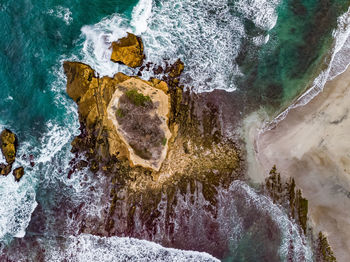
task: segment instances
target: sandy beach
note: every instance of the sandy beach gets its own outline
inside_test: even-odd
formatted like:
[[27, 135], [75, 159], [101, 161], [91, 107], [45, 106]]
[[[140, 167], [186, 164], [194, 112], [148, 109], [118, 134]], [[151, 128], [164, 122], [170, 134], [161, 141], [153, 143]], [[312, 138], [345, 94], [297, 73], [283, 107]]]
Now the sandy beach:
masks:
[[258, 182], [264, 179], [263, 174], [267, 175], [274, 163], [282, 176], [295, 178], [297, 186], [302, 189], [303, 194], [309, 201], [309, 215], [316, 231], [321, 230], [327, 234], [338, 261], [347, 261], [350, 256], [350, 119], [349, 115], [350, 109], [350, 68], [342, 74], [326, 84], [324, 91], [303, 107], [296, 108], [290, 111], [286, 118], [271, 130], [255, 136], [255, 141], [252, 145], [252, 159], [256, 159], [255, 167], [250, 172], [252, 179]]

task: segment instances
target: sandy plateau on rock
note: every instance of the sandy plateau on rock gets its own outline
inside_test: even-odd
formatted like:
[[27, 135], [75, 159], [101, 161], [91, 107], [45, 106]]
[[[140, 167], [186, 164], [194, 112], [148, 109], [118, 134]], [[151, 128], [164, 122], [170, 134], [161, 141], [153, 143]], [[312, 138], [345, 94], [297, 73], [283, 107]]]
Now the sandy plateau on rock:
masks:
[[170, 106], [169, 99], [168, 95], [162, 90], [153, 87], [147, 84], [143, 81], [135, 78], [131, 78], [123, 82], [118, 85], [108, 106], [107, 111], [109, 120], [112, 120], [118, 134], [125, 144], [126, 144], [130, 154], [130, 160], [133, 165], [140, 165], [147, 168], [151, 168], [158, 171], [160, 168], [162, 163], [166, 157], [168, 146], [166, 142], [165, 146], [163, 148], [162, 153], [159, 159], [144, 159], [137, 155], [134, 151], [129, 145], [127, 137], [129, 135], [123, 131], [118, 122], [116, 115], [119, 99], [125, 92], [123, 89], [129, 90], [134, 89], [141, 93], [145, 96], [149, 96], [153, 102], [153, 103], [158, 102], [159, 104], [152, 114], [157, 114], [162, 121], [160, 128], [164, 131], [166, 140], [168, 142], [171, 137], [171, 133], [168, 127], [168, 118]]

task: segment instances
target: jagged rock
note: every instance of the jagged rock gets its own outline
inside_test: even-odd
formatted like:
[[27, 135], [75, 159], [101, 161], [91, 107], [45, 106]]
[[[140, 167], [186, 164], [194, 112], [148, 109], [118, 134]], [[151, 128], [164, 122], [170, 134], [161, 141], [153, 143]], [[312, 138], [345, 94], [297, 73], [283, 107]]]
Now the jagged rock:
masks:
[[23, 167], [19, 167], [13, 170], [13, 174], [15, 178], [15, 181], [19, 182], [22, 177], [23, 177], [24, 173], [24, 169]]
[[179, 58], [176, 62], [169, 67], [167, 68], [165, 72], [169, 74], [169, 77], [174, 78], [176, 78], [180, 76], [184, 69], [184, 64]]
[[308, 204], [308, 199], [303, 198], [302, 193], [300, 189], [296, 189], [294, 178], [290, 178], [286, 181], [282, 181], [280, 173], [278, 173], [275, 164], [270, 172], [268, 177], [265, 182], [265, 187], [268, 193], [274, 202], [279, 204], [285, 207], [289, 214], [291, 218], [296, 219], [296, 220], [303, 230], [306, 234], [307, 226]]
[[1, 150], [5, 158], [7, 163], [10, 165], [13, 163], [14, 163], [16, 155], [17, 139], [14, 133], [7, 129], [5, 129], [0, 135], [0, 142]]
[[1, 163], [0, 166], [0, 175], [2, 175], [6, 176], [11, 172], [12, 166], [13, 165], [7, 165], [3, 163]]
[[116, 42], [112, 42], [112, 51], [111, 60], [114, 62], [122, 63], [130, 67], [135, 68], [141, 66], [143, 62], [144, 57], [143, 50], [143, 43], [141, 38], [134, 35], [135, 34], [128, 33], [127, 37], [122, 38]]
[[[275, 203], [280, 205], [284, 207], [289, 217], [293, 219], [298, 223], [302, 230], [305, 236], [308, 236], [308, 221], [308, 200], [303, 197], [301, 190], [296, 188], [294, 178], [290, 178], [286, 181], [282, 180], [280, 173], [278, 173], [275, 165], [274, 165], [265, 181], [265, 186], [266, 192], [272, 199]], [[330, 245], [329, 244], [326, 236], [321, 232], [319, 232], [318, 237], [314, 244], [315, 244], [314, 250], [316, 255], [316, 262], [335, 262], [336, 259]]]
[[316, 262], [336, 262], [336, 258], [329, 244], [326, 236], [321, 232], [319, 232], [317, 241], [316, 242]]

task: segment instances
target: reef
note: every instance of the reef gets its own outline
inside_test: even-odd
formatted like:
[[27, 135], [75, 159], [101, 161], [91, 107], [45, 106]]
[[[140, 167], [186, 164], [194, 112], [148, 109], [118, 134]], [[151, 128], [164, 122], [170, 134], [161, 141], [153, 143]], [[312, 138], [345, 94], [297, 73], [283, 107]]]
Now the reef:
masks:
[[[0, 163], [0, 174], [6, 176], [12, 171], [12, 166], [16, 159], [17, 150], [18, 142], [17, 136], [11, 131], [7, 129], [6, 129], [1, 132], [0, 137], [0, 143], [1, 151], [3, 155], [5, 158], [7, 164], [3, 163]], [[18, 167], [20, 168], [16, 168], [13, 172], [14, 177], [17, 182], [21, 179], [24, 174], [24, 168], [22, 167]]]
[[271, 170], [269, 175], [266, 179], [264, 189], [265, 193], [277, 204], [284, 208], [291, 219], [297, 223], [305, 236], [306, 237], [311, 240], [315, 261], [320, 262], [332, 262], [337, 261], [331, 247], [328, 242], [327, 237], [320, 231], [317, 236], [315, 236], [312, 228], [308, 223], [308, 199], [303, 198], [301, 190], [297, 189], [294, 178], [290, 178], [286, 181], [282, 180], [280, 173], [278, 173], [275, 164]]
[[[193, 204], [200, 195], [204, 198], [203, 206], [213, 217], [217, 216], [217, 200], [218, 188], [228, 188], [232, 181], [242, 177], [244, 165], [242, 161], [242, 154], [235, 140], [224, 135], [219, 107], [209, 99], [204, 100], [198, 96], [186, 90], [179, 84], [184, 65], [180, 59], [164, 68], [158, 67], [155, 74], [162, 74], [161, 79], [153, 78], [145, 80], [138, 76], [129, 76], [119, 72], [112, 77], [98, 77], [90, 66], [77, 62], [64, 62], [63, 66], [67, 79], [67, 93], [77, 103], [81, 133], [72, 141], [72, 151], [75, 155], [71, 162], [71, 170], [67, 177], [72, 176], [75, 171], [87, 167], [94, 173], [102, 174], [107, 177], [109, 182], [106, 186], [110, 192], [108, 210], [99, 220], [90, 221], [86, 216], [79, 231], [100, 235], [130, 236], [154, 240], [168, 246], [179, 246], [175, 243], [173, 218], [179, 210], [175, 210], [180, 197], [189, 196]], [[112, 53], [112, 60], [119, 61], [131, 66], [141, 65], [138, 58], [135, 63], [117, 58]], [[135, 37], [128, 33], [130, 40], [122, 39], [117, 42], [124, 47]], [[160, 230], [158, 225], [160, 218], [165, 223]], [[142, 65], [137, 75], [148, 66]], [[164, 210], [160, 211], [159, 206], [165, 204]], [[142, 43], [140, 39], [136, 37], [137, 43]], [[124, 52], [119, 51], [120, 56], [124, 56]], [[88, 228], [87, 224], [96, 226]]]

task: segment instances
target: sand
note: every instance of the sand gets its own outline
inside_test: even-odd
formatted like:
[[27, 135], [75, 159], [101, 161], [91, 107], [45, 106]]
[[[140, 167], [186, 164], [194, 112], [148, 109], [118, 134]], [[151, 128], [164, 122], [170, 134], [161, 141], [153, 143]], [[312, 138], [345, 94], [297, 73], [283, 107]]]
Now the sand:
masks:
[[[255, 143], [251, 144], [250, 157], [256, 160], [250, 169], [251, 178], [257, 182], [263, 181], [274, 163], [283, 176], [295, 178], [297, 186], [302, 189], [303, 194], [309, 201], [309, 214], [313, 225], [316, 231], [321, 230], [327, 234], [338, 261], [347, 261], [350, 256], [350, 115], [350, 68], [347, 71], [327, 83], [323, 92], [306, 105], [292, 110], [288, 113], [287, 117], [271, 130], [259, 134], [255, 131]], [[248, 121], [251, 130], [248, 135], [252, 136], [252, 130], [257, 130], [257, 125], [252, 124], [254, 119], [252, 115]]]

